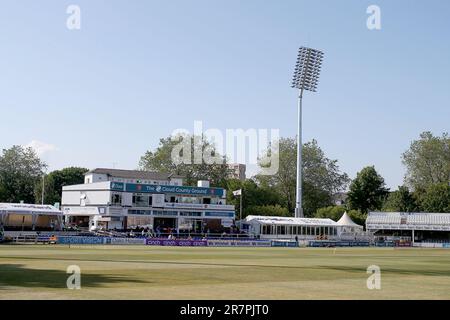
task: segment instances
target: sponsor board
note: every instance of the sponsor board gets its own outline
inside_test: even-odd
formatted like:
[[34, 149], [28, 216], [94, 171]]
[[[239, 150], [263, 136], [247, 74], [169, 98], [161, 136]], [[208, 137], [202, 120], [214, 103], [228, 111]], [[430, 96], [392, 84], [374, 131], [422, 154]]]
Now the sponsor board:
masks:
[[450, 248], [450, 243], [414, 243], [413, 245], [414, 247], [429, 248]]
[[379, 242], [375, 242], [375, 246], [378, 247], [394, 247], [394, 242], [392, 241], [381, 241]]
[[299, 243], [296, 241], [285, 241], [275, 240], [271, 242], [271, 246], [274, 247], [299, 247]]
[[75, 236], [58, 236], [57, 239], [57, 243], [60, 244], [104, 244], [107, 238], [103, 237], [95, 237]]
[[132, 244], [137, 245], [145, 245], [146, 243], [146, 239], [144, 238], [107, 238], [106, 242], [107, 244], [120, 245]]
[[269, 240], [207, 240], [208, 246], [217, 247], [270, 247], [271, 245], [271, 241]]
[[410, 241], [394, 241], [395, 248], [396, 247], [412, 247], [412, 242]]
[[[370, 245], [368, 241], [309, 241], [309, 246], [312, 247], [367, 247]], [[391, 245], [385, 245], [388, 243], [384, 242], [386, 243], [381, 243], [380, 247], [381, 246], [393, 246]]]
[[153, 239], [149, 238], [151, 239], [146, 239], [146, 243], [147, 245], [160, 246], [192, 246], [196, 247], [201, 246], [199, 247], [207, 246], [207, 241], [205, 240], [181, 240], [157, 239]]
[[103, 237], [69, 236], [57, 236], [57, 244], [87, 244], [91, 245], [98, 244], [110, 244], [117, 245], [126, 244], [130, 245], [135, 244], [140, 244], [144, 245], [146, 243], [146, 239], [142, 238], [119, 238]]

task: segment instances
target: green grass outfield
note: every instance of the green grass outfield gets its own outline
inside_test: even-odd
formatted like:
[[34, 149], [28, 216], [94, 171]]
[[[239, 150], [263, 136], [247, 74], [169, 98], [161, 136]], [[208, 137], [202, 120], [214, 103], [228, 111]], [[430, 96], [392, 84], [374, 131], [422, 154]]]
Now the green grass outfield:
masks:
[[[450, 299], [450, 250], [440, 249], [347, 248], [203, 248], [179, 247], [123, 246], [74, 246], [70, 248], [66, 245], [0, 245], [0, 299]], [[66, 270], [68, 265], [78, 265], [81, 269], [81, 290], [70, 290], [66, 288]], [[369, 265], [378, 265], [381, 269], [381, 290], [368, 290], [366, 284], [369, 275], [365, 271]]]

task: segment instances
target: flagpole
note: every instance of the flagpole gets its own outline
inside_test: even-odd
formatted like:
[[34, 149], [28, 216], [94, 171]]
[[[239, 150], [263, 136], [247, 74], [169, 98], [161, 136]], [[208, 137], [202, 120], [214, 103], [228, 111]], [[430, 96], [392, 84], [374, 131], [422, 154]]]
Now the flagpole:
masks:
[[240, 220], [242, 220], [242, 204], [243, 200], [242, 202], [243, 198], [242, 200], [243, 194], [242, 190], [241, 188], [240, 201]]

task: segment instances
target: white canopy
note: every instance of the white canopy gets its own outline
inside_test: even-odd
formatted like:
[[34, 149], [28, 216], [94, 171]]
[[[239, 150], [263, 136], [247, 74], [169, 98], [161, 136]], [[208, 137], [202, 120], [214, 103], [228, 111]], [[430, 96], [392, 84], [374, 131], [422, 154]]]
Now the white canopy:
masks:
[[258, 216], [250, 215], [245, 218], [245, 222], [248, 223], [255, 222], [260, 224], [271, 225], [281, 225], [302, 226], [336, 226], [336, 222], [330, 219], [314, 218], [302, 218], [286, 217], [264, 216]]
[[0, 213], [14, 214], [29, 215], [36, 215], [34, 214], [43, 215], [62, 215], [62, 211], [58, 210], [56, 207], [49, 205], [24, 204], [20, 203], [0, 203]]
[[347, 213], [348, 212], [344, 212], [344, 213], [341, 218], [337, 221], [337, 223], [339, 226], [352, 227], [358, 227], [362, 228], [363, 227], [357, 224], [351, 219]]

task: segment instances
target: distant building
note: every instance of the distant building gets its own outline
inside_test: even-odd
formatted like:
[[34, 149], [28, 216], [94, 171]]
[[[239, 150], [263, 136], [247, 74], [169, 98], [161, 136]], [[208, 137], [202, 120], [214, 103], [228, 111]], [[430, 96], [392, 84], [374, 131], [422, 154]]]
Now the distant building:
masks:
[[369, 212], [366, 222], [366, 228], [369, 232], [373, 233], [376, 238], [381, 238], [387, 241], [405, 240], [413, 245], [422, 246], [428, 246], [426, 244], [439, 243], [445, 247], [450, 247], [450, 213], [416, 213], [394, 212]]
[[84, 183], [86, 184], [109, 181], [116, 182], [143, 184], [166, 185], [172, 185], [179, 186], [183, 185], [183, 178], [184, 177], [167, 173], [154, 172], [135, 170], [109, 169], [107, 168], [97, 168], [90, 171], [85, 174], [85, 179]]
[[363, 226], [357, 225], [351, 219], [345, 212], [337, 223], [329, 218], [301, 218], [287, 217], [265, 216], [256, 216], [250, 215], [239, 222], [243, 229], [250, 235], [258, 237], [261, 239], [308, 240], [316, 240], [320, 239], [335, 240], [364, 240], [368, 238], [363, 230]]
[[339, 192], [334, 195], [333, 196], [333, 203], [338, 206], [346, 204], [348, 196], [347, 193], [343, 192]]
[[25, 204], [23, 203], [0, 203], [0, 229], [4, 228], [7, 231], [51, 231], [60, 230], [62, 225], [63, 215], [61, 211], [55, 207], [50, 205]]
[[85, 176], [85, 183], [80, 185], [64, 186], [62, 194], [62, 207], [66, 224], [92, 229], [127, 229], [146, 226], [156, 232], [167, 233], [173, 232], [182, 233], [222, 232], [223, 229], [231, 226], [235, 217], [235, 206], [226, 204], [226, 190], [221, 188], [211, 188], [208, 181], [200, 181], [197, 187], [183, 186], [183, 177], [165, 173], [128, 170], [122, 170], [101, 168], [89, 171]]
[[237, 179], [242, 181], [246, 179], [246, 165], [244, 164], [228, 164], [229, 169], [232, 171], [229, 177], [232, 178]]

